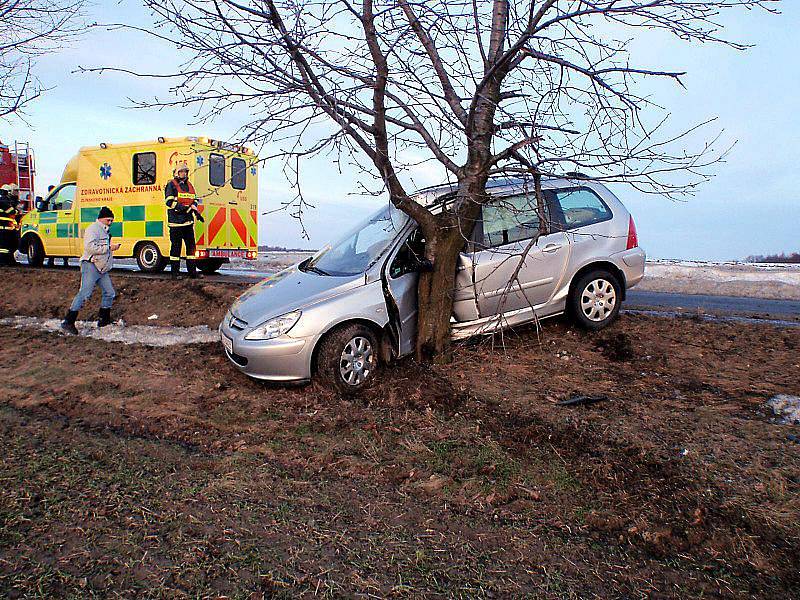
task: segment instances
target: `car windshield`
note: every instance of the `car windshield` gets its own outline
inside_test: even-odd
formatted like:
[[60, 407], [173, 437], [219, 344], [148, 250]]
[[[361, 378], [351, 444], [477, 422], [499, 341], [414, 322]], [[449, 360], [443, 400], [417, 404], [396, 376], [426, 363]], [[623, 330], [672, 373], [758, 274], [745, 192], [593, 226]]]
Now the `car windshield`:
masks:
[[409, 218], [403, 213], [390, 205], [379, 211], [357, 226], [336, 243], [324, 247], [313, 257], [301, 265], [302, 271], [310, 271], [320, 275], [339, 276], [349, 276], [364, 273], [383, 253], [406, 223]]

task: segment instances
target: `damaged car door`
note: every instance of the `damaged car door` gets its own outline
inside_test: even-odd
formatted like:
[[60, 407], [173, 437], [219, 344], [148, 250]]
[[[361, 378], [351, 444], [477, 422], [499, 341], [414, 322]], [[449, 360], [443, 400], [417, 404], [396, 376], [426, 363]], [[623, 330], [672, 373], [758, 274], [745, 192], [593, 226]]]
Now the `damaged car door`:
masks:
[[412, 352], [415, 346], [417, 326], [418, 300], [417, 289], [420, 271], [425, 268], [424, 250], [425, 242], [421, 229], [415, 228], [389, 258], [384, 276], [390, 297], [386, 299], [395, 305], [389, 307], [390, 317], [394, 312], [394, 319], [396, 331], [398, 350], [400, 356]]
[[465, 256], [471, 264], [464, 264], [465, 271], [472, 276], [478, 318], [485, 318], [513, 311], [529, 309], [533, 311], [542, 307], [550, 301], [563, 275], [568, 261], [570, 250], [569, 240], [564, 232], [550, 232], [540, 235], [540, 222], [534, 195], [523, 194], [499, 199], [482, 207], [482, 218], [476, 233], [475, 251]]

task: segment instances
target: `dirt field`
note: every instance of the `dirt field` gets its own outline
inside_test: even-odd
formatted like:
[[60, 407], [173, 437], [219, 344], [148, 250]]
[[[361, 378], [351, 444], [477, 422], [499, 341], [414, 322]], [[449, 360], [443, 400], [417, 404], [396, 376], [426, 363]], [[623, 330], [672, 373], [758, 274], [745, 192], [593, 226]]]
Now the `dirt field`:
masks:
[[[122, 319], [128, 324], [180, 325], [184, 326], [203, 325], [216, 328], [233, 300], [247, 288], [249, 284], [225, 283], [209, 283], [204, 280], [192, 280], [146, 279], [114, 270], [112, 278], [117, 295], [114, 302], [113, 319]], [[63, 317], [80, 285], [80, 272], [76, 269], [32, 269], [22, 266], [0, 270], [0, 318], [16, 316]], [[100, 302], [100, 292], [96, 289], [94, 295], [81, 312], [79, 319], [95, 319]], [[153, 315], [158, 315], [154, 321], [147, 318]]]
[[[485, 342], [458, 348], [452, 364], [427, 370], [407, 361], [393, 365], [362, 400], [345, 400], [315, 385], [280, 387], [248, 380], [228, 365], [216, 343], [158, 349], [0, 327], [0, 362], [15, 366], [0, 404], [0, 490], [0, 597], [82, 597], [485, 597], [586, 598], [795, 597], [800, 581], [800, 445], [786, 438], [800, 433], [800, 426], [777, 425], [762, 404], [775, 393], [800, 394], [800, 330], [627, 316], [605, 332], [589, 336], [556, 321], [506, 337], [504, 347]], [[121, 310], [132, 323], [156, 312], [175, 325], [209, 324], [210, 317], [190, 308], [196, 301], [220, 316], [238, 290], [229, 285], [117, 279]], [[49, 316], [63, 306], [64, 287], [77, 286], [77, 274], [33, 281], [30, 272], [3, 272], [1, 313]], [[35, 284], [42, 297], [24, 313], [16, 312], [23, 285]], [[556, 404], [579, 393], [607, 398], [594, 404], [569, 407]]]

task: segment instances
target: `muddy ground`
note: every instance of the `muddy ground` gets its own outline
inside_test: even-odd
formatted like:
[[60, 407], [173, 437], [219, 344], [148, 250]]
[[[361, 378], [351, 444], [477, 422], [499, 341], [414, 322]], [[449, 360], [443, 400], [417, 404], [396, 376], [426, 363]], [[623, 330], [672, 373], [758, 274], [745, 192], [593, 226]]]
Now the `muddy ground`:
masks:
[[[167, 276], [157, 279], [147, 279], [131, 273], [112, 271], [112, 280], [117, 296], [114, 302], [113, 319], [123, 319], [126, 324], [171, 325], [191, 326], [205, 325], [216, 328], [230, 305], [250, 284], [238, 283], [224, 283], [184, 279], [173, 281]], [[0, 269], [0, 318], [20, 315], [54, 318], [63, 317], [80, 286], [80, 271], [76, 269], [36, 269], [20, 266]], [[100, 293], [97, 289], [78, 317], [90, 320], [95, 318], [100, 304]], [[148, 319], [155, 314], [158, 319]]]
[[[87, 597], [487, 597], [584, 598], [795, 597], [800, 581], [800, 446], [786, 437], [800, 434], [800, 426], [777, 424], [762, 404], [775, 393], [800, 394], [800, 329], [625, 316], [603, 333], [586, 335], [557, 320], [494, 341], [459, 347], [451, 364], [429, 370], [406, 360], [387, 369], [381, 381], [362, 398], [349, 401], [315, 385], [281, 387], [248, 380], [229, 365], [216, 344], [156, 349], [0, 327], [0, 361], [8, 367], [0, 410], [0, 596]], [[129, 284], [137, 299], [119, 307], [138, 319], [168, 297], [175, 325], [199, 325], [195, 311], [179, 309], [195, 292], [190, 283], [138, 280]], [[38, 281], [46, 312], [70, 281]], [[15, 298], [26, 279], [17, 273], [0, 281], [1, 298]], [[222, 284], [202, 284], [210, 295], [228, 301], [237, 291]], [[567, 407], [557, 403], [580, 394], [604, 398], [592, 404]], [[4, 315], [14, 311], [2, 300]]]

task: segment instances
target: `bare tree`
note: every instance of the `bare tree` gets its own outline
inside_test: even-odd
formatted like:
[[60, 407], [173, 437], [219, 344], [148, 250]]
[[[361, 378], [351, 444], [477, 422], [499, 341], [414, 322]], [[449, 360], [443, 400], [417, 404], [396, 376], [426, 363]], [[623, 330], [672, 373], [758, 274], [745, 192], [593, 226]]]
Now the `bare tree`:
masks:
[[84, 0], [0, 0], [0, 85], [0, 120], [23, 111], [25, 106], [40, 96], [45, 89], [34, 74], [34, 65], [36, 58], [57, 49], [68, 39], [81, 31], [80, 17]]
[[[721, 37], [720, 15], [738, 9], [759, 9], [776, 12], [778, 0], [365, 0], [144, 0], [161, 21], [154, 34], [175, 44], [191, 57], [179, 74], [170, 74], [173, 95], [155, 105], [195, 107], [201, 121], [235, 109], [252, 115], [237, 137], [278, 151], [264, 160], [282, 157], [295, 171], [305, 158], [327, 152], [375, 174], [393, 204], [418, 222], [426, 238], [425, 254], [433, 269], [420, 275], [417, 356], [426, 361], [448, 349], [453, 287], [458, 256], [487, 198], [486, 183], [494, 175], [517, 174], [529, 177], [542, 213], [541, 178], [578, 170], [604, 181], [624, 181], [644, 191], [674, 196], [687, 193], [709, 176], [705, 169], [719, 158], [708, 143], [696, 143], [697, 124], [675, 133], [662, 110], [641, 90], [644, 79], [661, 78], [680, 84], [684, 73], [633, 63], [629, 39], [655, 31], [672, 35], [676, 43], [713, 43], [745, 48]], [[432, 211], [410, 193], [414, 167], [430, 160], [438, 164], [454, 192], [441, 211]], [[297, 197], [295, 210], [303, 209], [302, 194]]]

